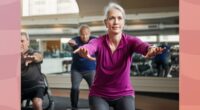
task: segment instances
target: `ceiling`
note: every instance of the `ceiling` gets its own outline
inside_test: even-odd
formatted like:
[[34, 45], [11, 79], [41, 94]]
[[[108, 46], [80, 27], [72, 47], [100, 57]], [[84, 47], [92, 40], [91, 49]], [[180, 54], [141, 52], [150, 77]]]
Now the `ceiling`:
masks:
[[108, 5], [109, 2], [115, 2], [121, 5], [125, 10], [127, 14], [147, 13], [151, 12], [163, 12], [174, 11], [178, 11], [179, 7], [179, 0], [77, 0], [77, 1], [79, 8], [80, 12], [80, 16], [90, 16], [103, 15], [103, 10], [106, 5]]
[[[40, 35], [72, 35], [77, 34], [78, 30], [78, 26], [81, 24], [87, 24], [91, 27], [93, 32], [100, 33], [105, 31], [105, 27], [103, 22], [103, 10], [106, 5], [110, 2], [116, 2], [122, 6], [125, 10], [127, 18], [126, 17], [126, 22], [127, 28], [124, 28], [128, 31], [139, 32], [144, 31], [149, 32], [147, 31], [171, 30], [175, 29], [175, 32], [178, 32], [179, 18], [179, 0], [77, 0], [77, 1], [79, 8], [79, 14], [66, 14], [54, 15], [36, 16], [22, 17], [22, 30], [26, 30], [27, 31], [31, 34], [35, 36]], [[137, 28], [137, 25], [141, 27], [143, 28]]]

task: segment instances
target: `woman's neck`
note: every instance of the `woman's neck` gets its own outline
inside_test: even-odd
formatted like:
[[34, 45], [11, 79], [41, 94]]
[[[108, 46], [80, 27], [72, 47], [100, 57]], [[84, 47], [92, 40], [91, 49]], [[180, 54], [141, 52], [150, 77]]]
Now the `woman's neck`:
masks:
[[115, 45], [118, 45], [121, 39], [122, 35], [121, 33], [119, 34], [109, 34], [109, 42]]
[[112, 53], [114, 53], [114, 52], [117, 48], [120, 42], [122, 35], [120, 34], [115, 35], [109, 34], [109, 46], [111, 50]]

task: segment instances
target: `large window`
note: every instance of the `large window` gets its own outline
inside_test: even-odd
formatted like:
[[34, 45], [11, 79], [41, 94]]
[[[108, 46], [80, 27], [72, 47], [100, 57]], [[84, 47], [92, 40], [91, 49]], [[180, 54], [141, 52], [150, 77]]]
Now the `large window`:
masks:
[[161, 35], [159, 36], [160, 38], [160, 42], [179, 42], [179, 35]]
[[157, 36], [155, 35], [153, 36], [138, 36], [138, 39], [139, 37], [142, 41], [149, 42], [156, 42], [157, 40]]
[[42, 15], [61, 14], [65, 13], [79, 13], [79, 10], [76, 0], [23, 0], [23, 16], [27, 16]]

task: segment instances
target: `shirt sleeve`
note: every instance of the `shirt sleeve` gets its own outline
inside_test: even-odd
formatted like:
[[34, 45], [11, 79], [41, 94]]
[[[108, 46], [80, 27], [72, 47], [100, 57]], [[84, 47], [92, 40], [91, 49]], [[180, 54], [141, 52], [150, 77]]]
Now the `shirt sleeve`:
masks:
[[[79, 37], [75, 37], [69, 40], [73, 40], [78, 44], [79, 42], [78, 43]], [[68, 45], [74, 50], [78, 48], [78, 45], [70, 46], [72, 45]]]
[[148, 51], [148, 49], [150, 46], [150, 44], [146, 42], [144, 42], [138, 38], [134, 37], [130, 37], [128, 41], [131, 49], [132, 54], [134, 52], [144, 55], [146, 55]]
[[88, 50], [86, 51], [88, 51], [90, 55], [94, 55], [96, 52], [98, 47], [99, 39], [97, 38], [93, 38], [93, 39], [89, 41], [89, 43], [82, 46], [80, 46], [84, 48]]

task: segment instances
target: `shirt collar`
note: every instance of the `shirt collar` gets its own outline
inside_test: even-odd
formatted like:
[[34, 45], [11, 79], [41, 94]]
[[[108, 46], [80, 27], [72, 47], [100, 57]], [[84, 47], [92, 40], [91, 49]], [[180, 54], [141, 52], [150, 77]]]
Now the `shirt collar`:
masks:
[[[122, 33], [122, 36], [119, 44], [117, 48], [118, 49], [122, 48], [127, 45], [126, 36], [126, 34]], [[109, 45], [109, 35], [107, 34], [105, 35], [106, 39], [106, 43], [108, 47]]]

